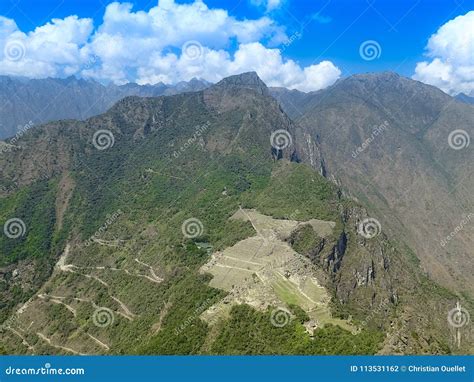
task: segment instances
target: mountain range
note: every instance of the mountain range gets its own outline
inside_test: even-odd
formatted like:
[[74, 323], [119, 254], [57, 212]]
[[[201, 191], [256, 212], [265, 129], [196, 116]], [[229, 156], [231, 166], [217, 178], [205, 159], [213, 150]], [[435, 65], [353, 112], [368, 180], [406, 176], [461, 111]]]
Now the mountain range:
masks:
[[472, 145], [449, 136], [454, 129], [473, 135], [474, 107], [456, 100], [433, 87], [390, 73], [364, 74], [343, 79], [325, 90], [309, 93], [267, 87], [254, 72], [226, 78], [214, 85], [197, 82], [167, 91], [180, 94], [156, 96], [154, 87], [125, 86], [142, 95], [122, 98], [104, 113], [84, 120], [60, 120], [33, 127], [3, 143], [0, 159], [0, 216], [5, 235], [0, 236], [0, 352], [27, 354], [421, 354], [472, 353], [474, 337], [471, 326], [451, 326], [450, 315], [459, 303], [472, 312], [472, 191]]
[[[3, 105], [0, 109], [0, 139], [12, 138], [17, 132], [30, 126], [63, 119], [77, 119], [82, 120], [106, 112], [115, 102], [128, 96], [154, 97], [203, 90], [212, 84], [204, 80], [195, 78], [189, 81], [183, 81], [173, 85], [167, 85], [163, 83], [152, 85], [140, 85], [133, 83], [118, 86], [113, 84], [105, 85], [93, 80], [78, 79], [73, 76], [63, 79], [58, 78], [32, 79], [18, 77], [0, 76], [0, 98]], [[298, 114], [305, 102], [310, 99], [315, 92], [305, 93], [300, 91], [274, 87], [269, 88], [270, 92], [282, 105], [290, 115]], [[455, 98], [459, 101], [469, 104], [473, 104], [473, 97], [460, 92]]]
[[93, 80], [78, 79], [72, 76], [65, 79], [52, 78], [42, 79], [30, 79], [4, 76], [0, 76], [0, 99], [2, 106], [0, 110], [0, 139], [11, 137], [27, 125], [36, 125], [51, 121], [66, 119], [76, 119], [83, 120], [106, 111], [116, 102], [125, 97], [134, 95], [145, 97], [154, 97], [164, 95], [170, 95], [188, 91], [197, 91], [206, 88], [210, 84], [203, 80], [193, 79], [188, 82], [180, 82], [173, 86], [160, 83], [153, 85], [139, 85], [131, 83], [119, 86], [111, 84], [106, 86]]

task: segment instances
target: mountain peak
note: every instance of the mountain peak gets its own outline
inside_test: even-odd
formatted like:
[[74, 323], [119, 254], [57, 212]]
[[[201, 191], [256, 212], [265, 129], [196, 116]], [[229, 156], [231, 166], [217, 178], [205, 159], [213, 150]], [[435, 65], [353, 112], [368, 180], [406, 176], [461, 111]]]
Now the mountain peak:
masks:
[[268, 89], [266, 85], [260, 78], [256, 72], [251, 71], [227, 77], [218, 82], [214, 87], [219, 88], [243, 88], [255, 90], [264, 95], [269, 95]]
[[390, 71], [384, 71], [382, 72], [373, 72], [359, 73], [338, 79], [332, 86], [339, 86], [342, 84], [346, 85], [349, 84], [363, 83], [370, 84], [378, 83], [382, 82], [386, 84], [392, 84], [399, 81], [410, 80], [407, 78], [399, 75], [398, 73]]
[[[431, 85], [406, 77], [390, 71], [379, 72], [356, 74], [337, 81], [333, 86], [346, 91], [357, 92], [361, 94], [372, 95], [377, 92], [378, 97], [385, 98], [391, 96], [405, 97], [410, 96], [418, 96], [418, 100], [423, 104], [437, 102], [446, 102], [450, 97], [440, 89]], [[433, 101], [435, 99], [438, 101]]]
[[469, 104], [474, 104], [474, 97], [472, 96], [470, 96], [462, 92], [458, 94], [453, 98], [455, 98], [459, 101]]
[[382, 71], [380, 72], [372, 72], [356, 74], [352, 77], [371, 78], [378, 78], [393, 79], [397, 79], [401, 77], [399, 74], [393, 71]]

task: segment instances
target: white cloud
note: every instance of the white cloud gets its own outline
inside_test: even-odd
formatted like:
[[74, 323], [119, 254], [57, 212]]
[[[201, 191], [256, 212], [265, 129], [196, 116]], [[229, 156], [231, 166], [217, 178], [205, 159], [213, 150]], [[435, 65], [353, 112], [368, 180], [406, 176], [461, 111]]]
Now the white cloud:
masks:
[[430, 61], [424, 61], [417, 64], [413, 78], [438, 87], [449, 94], [456, 94], [462, 92], [467, 94], [474, 93], [474, 11], [471, 11], [464, 15], [459, 16], [440, 27], [437, 32], [430, 37], [427, 47], [427, 55], [433, 59]]
[[[236, 19], [223, 9], [211, 9], [201, 0], [196, 0], [192, 3], [179, 4], [172, 0], [160, 0], [156, 6], [147, 11], [134, 11], [131, 4], [114, 2], [107, 6], [102, 22], [95, 31], [91, 20], [71, 16], [64, 19], [57, 19], [26, 34], [20, 31], [12, 19], [0, 18], [0, 50], [6, 52], [9, 41], [19, 42], [24, 48], [24, 55], [20, 61], [4, 55], [0, 62], [0, 73], [40, 78], [48, 76], [59, 77], [73, 74], [102, 81], [112, 81], [118, 84], [137, 82], [141, 84], [162, 82], [173, 83], [198, 77], [215, 82], [229, 75], [251, 70], [255, 70], [268, 85], [295, 88], [305, 91], [316, 90], [331, 84], [340, 76], [340, 70], [328, 61], [306, 67], [299, 66], [295, 61], [284, 59], [277, 47], [289, 41], [284, 28], [267, 15], [256, 19]], [[270, 0], [265, 2], [267, 8], [281, 6], [280, 1]]]
[[251, 3], [256, 6], [263, 6], [265, 7], [267, 12], [269, 12], [279, 8], [283, 5], [284, 0], [251, 0]]
[[[318, 90], [328, 86], [335, 82], [341, 75], [340, 70], [329, 61], [324, 61], [318, 64], [302, 68], [293, 60], [284, 60], [279, 50], [266, 48], [260, 42], [241, 44], [233, 56], [223, 50], [214, 50], [203, 47], [199, 57], [191, 61], [184, 55], [178, 56], [174, 54], [160, 55], [153, 56], [149, 65], [138, 70], [138, 83], [142, 84], [160, 82], [176, 82], [180, 80], [189, 80], [194, 77], [199, 77], [211, 82], [215, 82], [227, 76], [248, 71], [256, 71], [265, 83], [269, 86], [279, 86], [306, 91]], [[165, 77], [162, 73], [168, 73]]]
[[80, 19], [75, 16], [71, 16], [64, 19], [55, 19], [31, 32], [26, 34], [19, 30], [15, 22], [4, 17], [0, 17], [0, 47], [4, 48], [0, 50], [0, 73], [10, 75], [33, 77], [60, 76], [69, 75], [77, 72], [80, 68], [81, 63], [85, 58], [81, 51], [93, 30], [92, 19]]

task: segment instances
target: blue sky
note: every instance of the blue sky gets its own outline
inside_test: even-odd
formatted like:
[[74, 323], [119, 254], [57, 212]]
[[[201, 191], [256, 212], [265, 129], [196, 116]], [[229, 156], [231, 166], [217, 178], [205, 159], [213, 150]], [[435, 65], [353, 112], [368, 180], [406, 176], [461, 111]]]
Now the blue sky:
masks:
[[[267, 49], [280, 49], [282, 65], [289, 59], [302, 69], [326, 61], [338, 69], [341, 77], [362, 72], [393, 70], [409, 77], [416, 75], [421, 79], [443, 88], [446, 84], [446, 71], [452, 72], [457, 68], [446, 68], [461, 60], [464, 74], [466, 65], [470, 68], [474, 60], [471, 56], [458, 58], [447, 57], [438, 48], [428, 47], [430, 37], [437, 33], [440, 27], [459, 16], [464, 16], [474, 9], [474, 0], [351, 0], [203, 0], [208, 9], [219, 9], [227, 11], [228, 17], [239, 21], [267, 19], [273, 24], [260, 36], [242, 37], [242, 32], [226, 34], [226, 40], [215, 41], [208, 32], [197, 33], [195, 39], [184, 33], [192, 41], [197, 41], [200, 48], [226, 51], [232, 58], [241, 43], [259, 43]], [[16, 23], [18, 30], [25, 34], [25, 45], [31, 53], [36, 45], [26, 40], [29, 33], [49, 22], [54, 18], [62, 19], [75, 14], [81, 19], [91, 18], [93, 26], [89, 40], [104, 22], [104, 13], [111, 0], [3, 0], [0, 4], [0, 14]], [[89, 61], [87, 75], [99, 80], [155, 82], [159, 78], [166, 82], [175, 82], [192, 74], [188, 71], [182, 71], [181, 77], [170, 75], [160, 77], [158, 71], [171, 70], [171, 66], [157, 59], [152, 69], [149, 63], [134, 66], [126, 64], [123, 55], [115, 61], [123, 60], [123, 66], [92, 72], [92, 66], [100, 65], [107, 66], [104, 51], [95, 44], [89, 51], [95, 51]], [[308, 81], [319, 82], [317, 77], [302, 74], [294, 72], [284, 72], [274, 82], [289, 87], [313, 90], [327, 85], [324, 81], [317, 85], [308, 85]], [[136, 0], [127, 2], [134, 6], [127, 14], [142, 11], [148, 12], [157, 5], [157, 1]], [[377, 58], [365, 59], [361, 56], [360, 47], [366, 41], [377, 42]], [[450, 88], [442, 89], [449, 92], [465, 91], [469, 93], [471, 85], [458, 86], [459, 78], [448, 80]], [[160, 54], [179, 54], [181, 39], [170, 39], [174, 41], [167, 48], [160, 48]], [[474, 27], [465, 20], [457, 29], [464, 27], [467, 37], [468, 51], [472, 46]], [[224, 73], [254, 65], [247, 58], [244, 64], [231, 63], [232, 59], [224, 65], [234, 65]], [[57, 76], [61, 77], [68, 73], [77, 74], [69, 67], [57, 71]], [[336, 72], [332, 67], [323, 69], [324, 76], [336, 77]], [[37, 69], [29, 75], [25, 64], [25, 76], [43, 76]], [[421, 68], [419, 74], [415, 74], [419, 62], [427, 62], [426, 68]], [[196, 25], [189, 25], [190, 31], [198, 25], [202, 25], [206, 20], [195, 19]], [[192, 71], [205, 77], [212, 68], [199, 71]], [[2, 72], [6, 74], [14, 74], [8, 64]], [[254, 45], [253, 50], [247, 49], [247, 54], [260, 54]], [[195, 2], [182, 0], [174, 3], [190, 5]], [[109, 74], [114, 70], [119, 71], [123, 68], [122, 75]], [[115, 20], [113, 29], [115, 34], [120, 29]], [[43, 73], [56, 74], [49, 66]], [[78, 41], [79, 50], [87, 44], [83, 41]], [[286, 42], [278, 33], [284, 33], [290, 43]], [[285, 80], [290, 74], [299, 80]], [[445, 36], [440, 36], [440, 44], [445, 44]], [[145, 39], [152, 32], [143, 32]], [[435, 61], [438, 55], [443, 66]], [[171, 0], [162, 0], [162, 4], [172, 2]], [[83, 48], [80, 55], [87, 54]], [[161, 39], [157, 31], [156, 40]], [[151, 51], [142, 51], [151, 55]], [[47, 62], [45, 68], [51, 63]]]

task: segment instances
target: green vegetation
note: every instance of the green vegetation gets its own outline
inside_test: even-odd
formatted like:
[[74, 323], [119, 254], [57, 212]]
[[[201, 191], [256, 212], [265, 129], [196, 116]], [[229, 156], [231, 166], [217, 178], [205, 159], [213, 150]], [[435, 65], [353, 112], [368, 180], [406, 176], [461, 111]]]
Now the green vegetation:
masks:
[[0, 198], [0, 220], [3, 226], [7, 220], [14, 218], [19, 219], [24, 223], [25, 231], [17, 238], [11, 238], [4, 235], [0, 235], [0, 252], [2, 255], [0, 258], [0, 265], [5, 265], [27, 257], [39, 259], [50, 255], [54, 231], [55, 219], [55, 197], [57, 184], [53, 181], [49, 182], [43, 181], [39, 181], [11, 196], [6, 198]]
[[277, 165], [268, 184], [259, 194], [251, 193], [245, 199], [245, 206], [251, 208], [257, 208], [260, 212], [280, 219], [307, 220], [314, 218], [323, 220], [334, 221], [338, 221], [338, 215], [336, 207], [338, 203], [338, 199], [335, 187], [306, 165], [293, 163], [286, 163], [282, 162]]
[[[34, 292], [34, 286], [40, 285], [46, 281], [54, 264], [55, 251], [58, 249], [54, 241], [55, 211], [55, 196], [57, 184], [54, 180], [48, 181], [40, 181], [22, 189], [12, 196], [5, 198], [0, 198], [0, 219], [2, 230], [0, 237], [0, 266], [6, 265], [20, 261], [34, 262], [37, 268], [34, 283], [26, 289], [15, 283], [8, 283], [5, 279], [0, 282], [0, 323], [6, 319], [10, 311], [17, 303], [26, 301]], [[15, 237], [11, 238], [4, 234], [4, 225], [10, 219], [21, 219], [17, 231], [12, 231]]]
[[310, 338], [297, 318], [288, 322], [284, 327], [277, 327], [271, 324], [271, 311], [259, 312], [246, 305], [232, 307], [231, 317], [214, 343], [212, 349], [212, 353], [217, 354], [319, 354], [323, 355], [336, 354], [375, 354], [379, 348], [383, 335], [378, 332], [363, 331], [359, 334], [355, 335], [337, 326], [328, 325], [315, 331], [314, 338]]
[[[404, 281], [413, 279], [414, 268], [407, 271], [402, 257], [391, 247], [382, 247], [380, 237], [362, 247], [355, 240], [354, 219], [348, 225], [342, 216], [349, 202], [340, 199], [337, 188], [306, 165], [288, 162], [289, 152], [284, 160], [272, 161], [268, 136], [272, 130], [288, 127], [288, 121], [268, 99], [244, 91], [243, 98], [231, 97], [225, 92], [213, 98], [196, 94], [156, 99], [125, 99], [105, 115], [86, 123], [64, 124], [60, 129], [41, 127], [25, 138], [24, 151], [34, 154], [36, 140], [49, 133], [52, 142], [63, 142], [60, 152], [67, 153], [67, 171], [75, 183], [59, 230], [56, 219], [56, 204], [60, 194], [56, 178], [34, 182], [0, 200], [0, 217], [3, 221], [13, 216], [24, 219], [28, 234], [16, 240], [0, 237], [0, 265], [21, 266], [23, 260], [30, 263], [22, 269], [20, 282], [0, 281], [0, 322], [7, 318], [13, 308], [43, 287], [40, 293], [61, 296], [78, 310], [76, 316], [62, 304], [34, 299], [22, 315], [45, 320], [26, 335], [39, 355], [59, 349], [43, 343], [35, 334], [38, 329], [64, 345], [81, 334], [90, 333], [108, 344], [110, 351], [91, 341], [96, 352], [130, 354], [375, 354], [383, 341], [387, 314], [383, 311], [374, 315], [372, 324], [355, 335], [340, 326], [327, 324], [317, 329], [312, 339], [303, 325], [309, 318], [302, 308], [301, 291], [282, 276], [276, 287], [294, 316], [282, 329], [271, 325], [271, 311], [258, 311], [246, 305], [234, 306], [215, 324], [200, 319], [201, 314], [225, 297], [225, 292], [210, 287], [211, 275], [200, 273], [201, 267], [209, 261], [209, 252], [199, 242], [218, 252], [256, 234], [251, 222], [229, 219], [240, 208], [252, 208], [275, 218], [302, 221], [317, 219], [335, 222], [334, 234], [327, 237], [320, 264], [315, 262], [339, 315], [361, 321], [376, 299], [378, 303], [395, 291], [403, 297]], [[305, 256], [322, 242], [310, 224], [299, 229], [291, 240], [296, 251]], [[365, 280], [362, 288], [355, 288], [354, 269], [366, 278], [368, 266], [383, 267], [383, 254], [394, 271], [381, 281]], [[92, 131], [102, 125], [113, 131], [116, 143], [109, 149], [100, 152], [91, 145]], [[114, 311], [114, 323], [106, 328], [97, 328], [92, 319], [96, 305]], [[51, 271], [67, 241], [70, 246], [66, 269]], [[183, 234], [183, 223], [190, 218], [199, 220], [198, 234], [191, 238]], [[202, 141], [186, 145], [198, 126], [207, 125]], [[26, 351], [17, 339], [4, 345], [8, 352]], [[348, 235], [347, 251], [334, 247], [344, 230]], [[328, 266], [344, 257], [344, 270], [338, 273]], [[58, 166], [55, 173], [64, 175], [62, 167]], [[12, 162], [23, 160], [19, 155]], [[27, 328], [31, 321], [22, 323]]]
[[321, 240], [316, 233], [313, 228], [310, 224], [305, 224], [305, 225], [296, 230], [293, 235], [291, 239], [291, 243], [294, 250], [299, 253], [304, 254], [308, 254], [312, 250], [318, 247], [321, 241]]
[[302, 324], [310, 319], [307, 313], [298, 305], [293, 304], [289, 304], [288, 306], [290, 310], [295, 316], [296, 317], [296, 321]]

